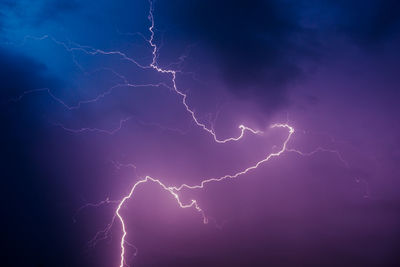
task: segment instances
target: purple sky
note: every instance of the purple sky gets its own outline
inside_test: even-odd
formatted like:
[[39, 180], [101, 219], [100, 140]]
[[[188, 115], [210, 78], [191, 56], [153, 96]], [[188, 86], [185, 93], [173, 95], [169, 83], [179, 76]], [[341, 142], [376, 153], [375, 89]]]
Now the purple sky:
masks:
[[[135, 184], [149, 176], [171, 187], [183, 184], [196, 185], [207, 179], [237, 174], [273, 153], [283, 152], [237, 178], [208, 183], [203, 188], [174, 191], [186, 206], [194, 199], [203, 212], [197, 212], [194, 207], [182, 209], [170, 192], [151, 181], [141, 184], [120, 209], [126, 228], [124, 265], [133, 266], [400, 266], [400, 196], [399, 75], [399, 4], [395, 1], [249, 1], [156, 1], [153, 6], [154, 29], [149, 18], [149, 1], [99, 1], [95, 4], [76, 1], [39, 1], [35, 4], [22, 0], [0, 2], [0, 32], [1, 124], [4, 201], [4, 221], [5, 266], [119, 266], [123, 231], [116, 210]], [[215, 141], [240, 136], [240, 124], [263, 132], [257, 135], [246, 131], [240, 140], [221, 144]], [[274, 123], [288, 124], [296, 130], [283, 150], [289, 127], [271, 128]], [[202, 213], [210, 220], [208, 224], [203, 223]]]

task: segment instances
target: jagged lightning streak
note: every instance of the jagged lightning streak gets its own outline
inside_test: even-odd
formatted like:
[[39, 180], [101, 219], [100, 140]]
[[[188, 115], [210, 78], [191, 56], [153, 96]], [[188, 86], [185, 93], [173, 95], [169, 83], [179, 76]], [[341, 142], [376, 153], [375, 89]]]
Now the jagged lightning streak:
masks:
[[65, 127], [63, 124], [59, 123], [54, 123], [55, 126], [59, 126], [60, 127], [64, 130], [73, 133], [92, 132], [105, 133], [111, 135], [112, 135], [119, 131], [122, 127], [124, 123], [125, 123], [132, 118], [130, 117], [122, 119], [119, 122], [118, 127], [108, 130], [103, 129], [95, 128], [84, 127], [79, 129], [74, 129]]
[[[121, 212], [122, 207], [133, 196], [135, 191], [139, 186], [148, 182], [153, 182], [172, 195], [177, 202], [180, 208], [194, 208], [202, 215], [204, 223], [208, 223], [208, 219], [196, 200], [192, 199], [188, 204], [182, 202], [178, 193], [183, 189], [202, 189], [207, 184], [213, 182], [219, 182], [228, 179], [233, 179], [243, 175], [257, 168], [271, 159], [279, 156], [286, 151], [294, 152], [303, 156], [308, 156], [320, 151], [331, 152], [337, 153], [341, 161], [347, 164], [338, 152], [320, 148], [308, 153], [304, 153], [295, 149], [288, 149], [287, 146], [291, 138], [295, 131], [293, 127], [286, 123], [273, 124], [270, 128], [284, 128], [288, 130], [288, 134], [281, 147], [277, 152], [270, 153], [264, 158], [257, 162], [253, 165], [233, 174], [226, 175], [216, 178], [212, 178], [203, 180], [198, 184], [193, 185], [183, 184], [179, 186], [168, 186], [158, 179], [148, 176], [136, 182], [132, 187], [127, 195], [121, 200], [117, 206], [113, 220], [117, 217], [121, 223], [122, 231], [122, 236], [120, 242], [120, 249], [121, 249], [119, 266], [123, 267], [127, 265], [125, 259], [125, 245], [128, 244], [126, 240], [127, 232], [127, 227]], [[176, 79], [178, 71], [171, 69], [162, 68], [157, 63], [158, 53], [158, 48], [154, 40], [155, 34], [154, 29], [155, 25], [153, 9], [153, 2], [149, 0], [150, 5], [148, 18], [151, 24], [149, 28], [150, 37], [147, 41], [152, 48], [152, 61], [149, 66], [140, 66], [146, 68], [150, 67], [160, 73], [171, 75], [172, 88], [182, 99], [182, 103], [186, 110], [191, 116], [196, 125], [210, 134], [216, 143], [225, 143], [242, 139], [246, 131], [259, 135], [264, 132], [252, 129], [244, 125], [239, 125], [240, 133], [237, 137], [231, 137], [224, 139], [219, 139], [212, 127], [209, 128], [197, 118], [195, 112], [191, 109], [187, 103], [187, 95], [177, 88]], [[122, 55], [124, 59], [129, 59], [122, 53], [114, 52], [118, 54]], [[133, 60], [134, 63], [139, 66], [139, 64]], [[96, 53], [101, 50], [95, 50]]]
[[[273, 128], [287, 128], [289, 133], [282, 146], [278, 152], [271, 153], [263, 159], [259, 161], [255, 164], [241, 171], [231, 175], [226, 175], [221, 177], [202, 180], [198, 185], [193, 185], [183, 184], [179, 186], [168, 186], [158, 179], [147, 176], [143, 179], [136, 182], [131, 189], [128, 195], [125, 196], [118, 205], [115, 213], [121, 223], [122, 229], [122, 235], [120, 243], [121, 252], [120, 257], [120, 267], [126, 266], [125, 259], [125, 241], [127, 234], [126, 224], [120, 212], [125, 202], [132, 197], [136, 189], [139, 186], [150, 181], [155, 183], [168, 192], [174, 197], [181, 208], [190, 208], [194, 207], [202, 215], [204, 224], [208, 222], [204, 212], [198, 204], [196, 200], [192, 199], [190, 203], [186, 204], [181, 201], [178, 192], [184, 188], [191, 189], [199, 189], [204, 187], [206, 183], [215, 182], [219, 182], [223, 180], [236, 178], [249, 172], [257, 168], [262, 164], [268, 161], [273, 157], [277, 157], [287, 150], [287, 145], [294, 132], [294, 128], [287, 124], [275, 124], [270, 127]], [[152, 48], [152, 61], [150, 66], [158, 72], [171, 75], [171, 79], [174, 91], [180, 96], [182, 97], [182, 102], [187, 111], [191, 116], [196, 125], [210, 134], [211, 134], [216, 143], [226, 143], [232, 141], [239, 141], [244, 135], [245, 131], [248, 131], [254, 134], [260, 134], [263, 132], [241, 125], [239, 126], [240, 134], [236, 137], [232, 137], [224, 139], [218, 139], [214, 131], [198, 120], [194, 112], [187, 103], [187, 95], [178, 89], [176, 82], [177, 71], [170, 69], [165, 69], [157, 65], [157, 46], [154, 41], [154, 28], [153, 3], [150, 1], [149, 17], [151, 24], [149, 28], [150, 36], [149, 43]]]
[[[92, 99], [81, 101], [72, 106], [67, 104], [63, 101], [55, 96], [50, 90], [46, 88], [28, 91], [12, 101], [18, 101], [26, 95], [35, 92], [45, 91], [55, 100], [69, 110], [77, 109], [84, 104], [95, 102], [109, 94], [116, 88], [126, 86], [132, 87], [163, 86], [172, 89], [182, 99], [182, 103], [196, 125], [203, 130], [210, 134], [216, 143], [223, 144], [241, 140], [247, 132], [257, 135], [263, 134], [263, 131], [253, 129], [244, 125], [238, 125], [240, 132], [236, 137], [231, 137], [223, 139], [219, 139], [214, 131], [213, 126], [209, 127], [198, 119], [194, 111], [187, 102], [187, 94], [178, 88], [176, 82], [177, 74], [181, 72], [167, 67], [160, 67], [157, 62], [159, 48], [154, 40], [155, 36], [155, 25], [153, 9], [153, 2], [149, 0], [150, 5], [148, 18], [150, 22], [149, 32], [151, 37], [148, 39], [143, 36], [144, 39], [152, 49], [152, 58], [150, 64], [144, 65], [131, 58], [125, 53], [118, 51], [106, 51], [69, 42], [69, 45], [59, 41], [52, 37], [47, 35], [33, 39], [42, 40], [48, 38], [57, 44], [63, 46], [68, 52], [80, 51], [92, 55], [116, 55], [134, 64], [141, 69], [153, 69], [159, 73], [169, 75], [172, 83], [172, 87], [163, 83], [138, 85], [129, 83], [125, 77], [113, 71], [123, 82], [116, 85], [96, 97]], [[126, 224], [122, 215], [121, 211], [125, 203], [133, 197], [135, 191], [140, 185], [151, 182], [157, 185], [172, 195], [175, 199], [180, 208], [193, 208], [201, 214], [204, 223], [208, 223], [208, 219], [196, 200], [192, 198], [188, 204], [181, 201], [179, 193], [184, 189], [192, 190], [195, 189], [203, 189], [207, 183], [218, 182], [229, 179], [234, 179], [256, 169], [273, 158], [278, 157], [285, 152], [293, 152], [303, 156], [309, 156], [319, 152], [332, 152], [337, 154], [341, 160], [347, 165], [339, 153], [336, 151], [319, 148], [313, 151], [305, 153], [298, 150], [287, 147], [293, 134], [295, 133], [295, 129], [287, 123], [273, 124], [270, 128], [282, 128], [287, 129], [288, 133], [279, 150], [271, 153], [251, 166], [244, 169], [233, 174], [229, 174], [215, 178], [205, 179], [194, 185], [184, 184], [177, 186], [171, 186], [167, 185], [160, 180], [149, 176], [139, 180], [131, 187], [128, 194], [123, 197], [120, 201], [112, 201], [107, 199], [98, 203], [84, 205], [79, 211], [87, 207], [98, 207], [102, 205], [112, 203], [117, 205], [112, 221], [103, 231], [98, 232], [93, 240], [96, 241], [98, 235], [107, 234], [116, 219], [120, 221], [122, 229], [122, 236], [120, 242], [120, 250], [121, 248], [119, 267], [127, 266], [126, 259], [126, 245], [132, 246], [126, 239], [128, 233]], [[96, 131], [109, 134], [113, 134], [121, 128], [123, 123], [129, 119], [121, 119], [118, 128], [111, 130], [104, 130], [93, 128], [70, 129], [60, 124], [57, 125], [68, 131], [75, 133]], [[81, 69], [83, 69], [79, 64], [73, 56], [74, 63]]]
[[153, 48], [152, 53], [152, 61], [150, 65], [155, 70], [160, 73], [169, 74], [173, 77], [171, 79], [174, 91], [180, 96], [182, 97], [182, 102], [188, 113], [189, 112], [193, 120], [196, 124], [198, 126], [212, 135], [214, 139], [217, 143], [225, 143], [231, 141], [237, 141], [241, 139], [244, 135], [244, 131], [249, 131], [255, 134], [260, 134], [263, 132], [256, 130], [252, 129], [243, 125], [238, 126], [241, 132], [238, 137], [232, 137], [225, 139], [218, 139], [214, 131], [206, 126], [205, 124], [200, 122], [196, 116], [194, 111], [190, 108], [186, 100], [188, 95], [179, 90], [176, 84], [176, 76], [178, 71], [170, 69], [165, 69], [158, 66], [157, 61], [157, 54], [158, 48], [154, 41], [154, 37], [155, 35], [154, 30], [155, 24], [153, 12], [153, 1], [149, 0], [150, 6], [149, 13], [148, 17], [151, 23], [149, 30], [150, 34], [150, 38], [148, 41], [151, 47]]
[[197, 189], [204, 188], [205, 184], [212, 182], [219, 182], [226, 179], [233, 179], [245, 174], [252, 170], [256, 169], [262, 164], [268, 161], [273, 157], [277, 157], [283, 153], [287, 150], [287, 145], [291, 137], [295, 131], [294, 128], [287, 124], [275, 124], [270, 127], [273, 128], [288, 128], [289, 133], [283, 144], [281, 148], [278, 152], [271, 153], [263, 159], [259, 161], [255, 164], [243, 170], [231, 175], [227, 175], [217, 178], [213, 178], [202, 180], [198, 185], [193, 185], [183, 184], [177, 187], [175, 186], [167, 186], [161, 181], [157, 179], [147, 176], [144, 179], [140, 180], [134, 184], [129, 193], [129, 194], [124, 197], [119, 204], [116, 210], [116, 215], [120, 221], [122, 226], [122, 232], [123, 232], [120, 244], [121, 250], [120, 267], [126, 266], [125, 261], [125, 239], [127, 234], [126, 225], [120, 211], [125, 202], [132, 197], [134, 192], [138, 186], [145, 183], [150, 181], [156, 183], [162, 188], [167, 191], [174, 197], [181, 208], [189, 208], [193, 207], [202, 214], [204, 224], [208, 223], [208, 220], [203, 210], [201, 209], [196, 200], [192, 199], [190, 203], [186, 204], [181, 201], [178, 192], [184, 188], [193, 189]]

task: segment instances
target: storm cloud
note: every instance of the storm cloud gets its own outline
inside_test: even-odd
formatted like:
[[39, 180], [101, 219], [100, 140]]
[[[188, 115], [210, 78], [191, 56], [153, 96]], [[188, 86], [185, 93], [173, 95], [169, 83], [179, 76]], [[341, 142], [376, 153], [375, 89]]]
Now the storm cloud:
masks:
[[321, 58], [328, 56], [340, 40], [346, 38], [352, 44], [365, 48], [375, 45], [381, 45], [398, 31], [399, 13], [399, 1], [380, 1], [376, 0], [362, 1], [267, 1], [260, 0], [250, 1], [207, 1], [175, 1], [172, 9], [169, 1], [157, 1], [156, 10], [157, 17], [156, 24], [173, 38], [195, 43], [200, 42], [212, 52], [230, 90], [236, 95], [247, 97], [271, 109], [277, 108], [286, 102], [286, 92], [296, 83], [306, 78], [305, 67], [311, 65], [317, 68]]

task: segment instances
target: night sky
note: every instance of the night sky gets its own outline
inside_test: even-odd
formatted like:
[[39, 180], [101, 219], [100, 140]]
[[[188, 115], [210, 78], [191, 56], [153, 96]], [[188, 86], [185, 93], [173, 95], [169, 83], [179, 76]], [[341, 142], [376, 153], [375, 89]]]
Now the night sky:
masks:
[[[171, 192], [152, 181], [141, 183], [120, 209], [126, 228], [124, 266], [162, 267], [355, 266], [400, 266], [400, 67], [400, 2], [396, 0], [275, 0], [233, 1], [201, 0], [114, 0], [83, 1], [73, 0], [0, 0], [0, 92], [2, 224], [2, 266], [120, 266], [122, 224], [115, 212], [135, 184], [149, 176], [169, 187], [200, 184], [205, 179], [222, 177], [240, 172], [272, 154], [282, 152], [237, 178], [207, 183], [203, 188], [179, 190], [179, 200], [187, 206], [195, 199], [202, 212], [198, 212], [194, 207], [181, 209]], [[260, 132], [244, 131], [243, 137], [224, 143], [216, 141], [241, 136], [240, 124]], [[276, 122], [289, 126], [271, 128]], [[202, 211], [208, 222], [203, 224]], [[289, 127], [296, 131], [290, 136]]]

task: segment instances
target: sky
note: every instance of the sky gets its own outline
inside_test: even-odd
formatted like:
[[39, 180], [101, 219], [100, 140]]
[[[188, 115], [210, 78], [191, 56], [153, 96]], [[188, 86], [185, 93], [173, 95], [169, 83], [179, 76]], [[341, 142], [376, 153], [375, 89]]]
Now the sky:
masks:
[[[393, 0], [336, 1], [294, 0], [217, 1], [205, 0], [108, 1], [48, 0], [0, 0], [0, 86], [1, 160], [3, 201], [2, 224], [3, 266], [153, 266], [170, 267], [231, 266], [398, 266], [400, 239], [400, 131], [399, 119], [400, 75], [398, 65], [400, 58], [400, 2]], [[202, 188], [179, 188], [184, 184]], [[224, 178], [201, 184], [204, 180]]]

